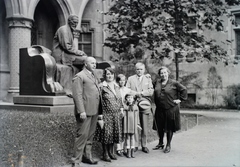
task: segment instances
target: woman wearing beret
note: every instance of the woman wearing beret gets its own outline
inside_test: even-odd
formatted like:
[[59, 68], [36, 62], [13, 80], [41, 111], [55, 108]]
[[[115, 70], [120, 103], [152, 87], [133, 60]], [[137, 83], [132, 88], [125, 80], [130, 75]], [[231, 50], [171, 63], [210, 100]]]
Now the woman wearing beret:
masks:
[[171, 144], [173, 133], [179, 130], [180, 130], [180, 111], [179, 113], [180, 102], [184, 100], [187, 100], [187, 91], [186, 87], [181, 84], [177, 81], [170, 79], [169, 78], [170, 70], [166, 67], [161, 67], [158, 72], [158, 74], [160, 77], [156, 82], [154, 90], [154, 100], [156, 105], [155, 116], [154, 115], [155, 120], [153, 125], [153, 129], [158, 131], [159, 138], [159, 142], [157, 146], [153, 149], [155, 150], [164, 148], [164, 143], [163, 141], [164, 137], [164, 133], [166, 133], [167, 137], [167, 142], [166, 146], [164, 150], [164, 153], [169, 153], [171, 149]]

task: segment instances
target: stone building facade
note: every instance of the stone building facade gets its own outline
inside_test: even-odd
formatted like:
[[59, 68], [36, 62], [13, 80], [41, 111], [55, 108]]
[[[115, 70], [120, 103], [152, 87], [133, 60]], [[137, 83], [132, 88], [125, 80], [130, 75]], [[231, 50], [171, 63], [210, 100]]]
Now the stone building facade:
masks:
[[[106, 34], [104, 30], [106, 28], [101, 23], [105, 22], [107, 18], [98, 11], [107, 11], [112, 4], [114, 0], [0, 0], [0, 100], [6, 100], [9, 95], [19, 94], [19, 48], [28, 47], [32, 45], [41, 45], [52, 50], [52, 40], [57, 28], [65, 24], [69, 14], [75, 14], [79, 16], [79, 24], [77, 28], [80, 32], [80, 36], [74, 41], [78, 43], [79, 49], [83, 50], [89, 55], [96, 57], [99, 60], [110, 60], [111, 52], [108, 48], [104, 48], [103, 44]], [[215, 66], [219, 74], [222, 78], [223, 89], [219, 91], [224, 93], [224, 90], [228, 85], [240, 83], [240, 64], [232, 64], [226, 67], [221, 63], [217, 65], [208, 62], [200, 63], [196, 62], [192, 63], [188, 63], [183, 61], [184, 62], [179, 64], [179, 68], [186, 71], [200, 71], [200, 78], [204, 81], [203, 86], [204, 90], [200, 91], [196, 90], [189, 91], [194, 95], [195, 102], [199, 104], [205, 104], [209, 101], [204, 92], [208, 89], [207, 84], [207, 76], [208, 70], [211, 66]], [[220, 42], [218, 43], [227, 49], [232, 58], [240, 56], [240, 26], [236, 25], [232, 25], [228, 19], [224, 17], [226, 28], [224, 32], [203, 32], [207, 35], [214, 38], [218, 41], [229, 39], [234, 42], [230, 45], [225, 45]], [[237, 21], [240, 20], [240, 7], [235, 7], [229, 11], [235, 16]], [[156, 71], [158, 67], [156, 65], [153, 70], [151, 71]], [[222, 103], [221, 98], [218, 103]]]
[[113, 1], [109, 0], [38, 0], [0, 0], [0, 75], [0, 100], [4, 100], [9, 94], [19, 94], [19, 48], [24, 48], [33, 45], [41, 45], [51, 50], [54, 33], [56, 32], [57, 28], [65, 24], [69, 14], [75, 14], [79, 16], [79, 24], [77, 29], [81, 30], [80, 37], [74, 42], [78, 42], [79, 49], [84, 50], [87, 54], [95, 57], [99, 60], [107, 59], [104, 48], [102, 47], [103, 41], [105, 35], [103, 29], [102, 23], [105, 18], [98, 11], [106, 11]]

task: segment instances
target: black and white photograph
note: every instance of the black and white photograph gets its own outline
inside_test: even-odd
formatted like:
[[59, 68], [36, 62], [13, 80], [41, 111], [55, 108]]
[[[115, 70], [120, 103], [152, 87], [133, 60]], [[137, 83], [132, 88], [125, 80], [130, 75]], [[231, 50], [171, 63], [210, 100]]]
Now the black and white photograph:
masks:
[[240, 167], [240, 0], [0, 0], [0, 167], [145, 167]]

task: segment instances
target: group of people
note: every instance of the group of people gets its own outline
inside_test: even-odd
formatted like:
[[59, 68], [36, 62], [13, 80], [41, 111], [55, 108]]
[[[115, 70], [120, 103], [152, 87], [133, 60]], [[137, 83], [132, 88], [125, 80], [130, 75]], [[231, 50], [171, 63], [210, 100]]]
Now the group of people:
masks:
[[[81, 162], [91, 164], [99, 163], [93, 159], [91, 152], [93, 141], [101, 142], [103, 151], [102, 160], [109, 162], [113, 160], [117, 160], [117, 156], [135, 157], [134, 152], [136, 152], [141, 144], [143, 153], [150, 153], [147, 146], [149, 115], [154, 114], [153, 129], [157, 131], [159, 138], [159, 143], [153, 150], [163, 149], [165, 153], [169, 153], [171, 149], [171, 142], [173, 133], [180, 129], [180, 122], [179, 103], [183, 100], [187, 100], [187, 92], [186, 87], [176, 81], [169, 78], [170, 70], [166, 67], [161, 67], [158, 72], [159, 78], [153, 83], [150, 75], [145, 73], [145, 65], [140, 62], [136, 63], [135, 68], [136, 74], [128, 78], [123, 74], [116, 75], [115, 70], [110, 67], [104, 69], [103, 76], [104, 81], [102, 83], [95, 73], [96, 65], [96, 59], [92, 57], [86, 57], [83, 70], [76, 74], [73, 80], [73, 98], [75, 106], [75, 115], [77, 124], [77, 128], [74, 146], [74, 154], [71, 160], [73, 166], [79, 166]], [[167, 133], [167, 143], [164, 149], [164, 133]], [[157, 106], [155, 112], [152, 111], [152, 104], [153, 100]]]
[[[158, 72], [159, 78], [153, 83], [150, 75], [145, 73], [145, 65], [140, 62], [136, 63], [135, 68], [136, 74], [128, 78], [123, 74], [116, 75], [115, 70], [110, 67], [104, 69], [103, 75], [104, 81], [102, 82], [97, 76], [95, 72], [96, 66], [96, 59], [92, 57], [88, 57], [83, 51], [77, 49], [74, 45], [74, 32], [78, 23], [78, 16], [74, 15], [69, 15], [67, 24], [59, 28], [54, 36], [53, 47], [53, 56], [58, 64], [58, 68], [56, 78], [65, 89], [67, 94], [73, 97], [75, 107], [74, 111], [77, 124], [76, 135], [74, 143], [74, 153], [71, 161], [73, 166], [79, 166], [81, 162], [91, 164], [99, 163], [92, 158], [92, 145], [94, 140], [101, 143], [103, 151], [102, 160], [109, 162], [118, 159], [116, 155], [121, 156], [125, 155], [128, 158], [135, 158], [134, 154], [138, 149], [140, 145], [144, 153], [150, 153], [147, 146], [149, 117], [153, 113], [153, 129], [157, 131], [159, 138], [159, 143], [153, 150], [163, 149], [165, 153], [169, 153], [171, 149], [171, 142], [173, 133], [180, 129], [180, 122], [179, 103], [183, 100], [187, 100], [187, 92], [186, 87], [176, 81], [169, 78], [170, 70], [166, 67], [161, 67]], [[75, 66], [79, 64], [85, 64], [81, 71]], [[166, 132], [167, 140], [166, 147], [164, 144], [164, 135]], [[156, 106], [155, 112], [152, 111], [152, 101]], [[70, 83], [72, 75], [75, 75]]]

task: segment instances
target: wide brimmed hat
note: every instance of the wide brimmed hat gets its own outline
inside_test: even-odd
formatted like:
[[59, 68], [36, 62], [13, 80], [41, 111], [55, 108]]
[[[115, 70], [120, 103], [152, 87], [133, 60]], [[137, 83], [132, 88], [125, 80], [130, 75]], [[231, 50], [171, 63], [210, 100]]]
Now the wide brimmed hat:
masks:
[[138, 102], [138, 106], [140, 110], [147, 110], [151, 109], [151, 102], [147, 99], [143, 98], [139, 100], [141, 101]]

